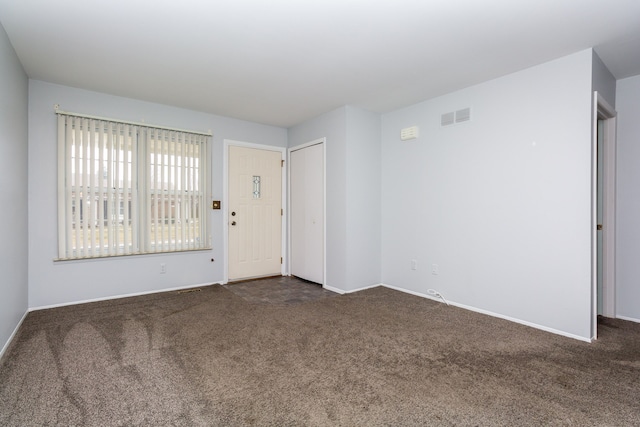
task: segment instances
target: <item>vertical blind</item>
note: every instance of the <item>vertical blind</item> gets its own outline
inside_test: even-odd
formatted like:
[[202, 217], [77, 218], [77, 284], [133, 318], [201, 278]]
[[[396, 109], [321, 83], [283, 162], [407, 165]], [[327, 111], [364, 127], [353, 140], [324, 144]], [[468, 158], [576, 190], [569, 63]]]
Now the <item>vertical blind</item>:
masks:
[[205, 249], [209, 248], [207, 212], [206, 208], [208, 175], [208, 135], [87, 117], [58, 112], [58, 195], [59, 260]]

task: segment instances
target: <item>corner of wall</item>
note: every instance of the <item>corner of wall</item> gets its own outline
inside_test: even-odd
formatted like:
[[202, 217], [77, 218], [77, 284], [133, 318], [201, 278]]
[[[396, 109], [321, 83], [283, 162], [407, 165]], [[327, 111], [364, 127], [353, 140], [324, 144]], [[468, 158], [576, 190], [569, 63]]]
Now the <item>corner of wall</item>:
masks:
[[612, 106], [614, 106], [616, 101], [616, 80], [612, 73], [609, 70], [606, 65], [598, 55], [595, 50], [592, 49], [592, 91], [596, 91]]
[[11, 200], [11, 208], [2, 210], [0, 214], [0, 222], [6, 225], [0, 244], [0, 268], [3, 274], [2, 297], [0, 301], [0, 347], [4, 352], [17, 330], [28, 308], [28, 228], [27, 224], [28, 198], [28, 78], [3, 27], [0, 24], [0, 94], [0, 127], [2, 134], [0, 141], [0, 181], [12, 184], [0, 186], [0, 195], [3, 200]]

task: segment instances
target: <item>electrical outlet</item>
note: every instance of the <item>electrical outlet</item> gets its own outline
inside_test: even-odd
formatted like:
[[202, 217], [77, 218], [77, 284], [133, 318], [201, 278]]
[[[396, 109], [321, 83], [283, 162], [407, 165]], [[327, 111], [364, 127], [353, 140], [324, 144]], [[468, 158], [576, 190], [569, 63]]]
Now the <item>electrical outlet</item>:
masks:
[[411, 261], [411, 270], [417, 270], [417, 260], [413, 259]]
[[165, 263], [161, 263], [160, 266], [160, 274], [166, 274], [166, 265]]
[[438, 264], [432, 264], [432, 275], [438, 275], [439, 273], [439, 268]]

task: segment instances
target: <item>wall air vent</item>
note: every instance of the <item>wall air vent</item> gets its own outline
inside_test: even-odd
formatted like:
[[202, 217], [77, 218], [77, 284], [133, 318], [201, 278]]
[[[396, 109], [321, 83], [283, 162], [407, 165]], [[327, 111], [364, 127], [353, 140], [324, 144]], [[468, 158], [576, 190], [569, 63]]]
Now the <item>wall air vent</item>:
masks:
[[467, 107], [453, 112], [443, 113], [441, 116], [441, 127], [445, 127], [471, 121], [471, 108]]
[[446, 126], [453, 125], [455, 122], [455, 117], [453, 112], [449, 112], [451, 113], [446, 113], [441, 115], [441, 126]]
[[408, 140], [415, 139], [418, 137], [419, 133], [418, 127], [416, 126], [412, 126], [414, 127], [405, 128], [401, 130], [401, 140], [404, 141]]
[[470, 108], [465, 108], [455, 112], [455, 122], [457, 123], [461, 123], [466, 122], [471, 120], [471, 112]]

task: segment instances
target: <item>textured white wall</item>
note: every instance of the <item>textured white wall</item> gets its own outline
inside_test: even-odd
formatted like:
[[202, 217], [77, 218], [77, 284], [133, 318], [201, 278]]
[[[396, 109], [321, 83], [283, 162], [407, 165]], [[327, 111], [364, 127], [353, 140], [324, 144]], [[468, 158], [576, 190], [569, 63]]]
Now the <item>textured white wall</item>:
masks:
[[28, 236], [27, 221], [28, 204], [27, 199], [28, 188], [27, 184], [28, 92], [28, 79], [16, 55], [2, 26], [0, 24], [0, 130], [0, 198], [3, 202], [3, 207], [0, 211], [0, 224], [3, 224], [3, 232], [0, 241], [0, 269], [3, 273], [0, 285], [0, 354], [28, 308], [28, 251], [27, 240]]
[[347, 106], [347, 134], [346, 195], [347, 255], [347, 291], [380, 284], [381, 233], [381, 148], [380, 144], [381, 116], [352, 106]]
[[[53, 108], [54, 104], [60, 104], [62, 110], [179, 128], [213, 132], [212, 150], [212, 199], [222, 200], [222, 167], [223, 139], [230, 139], [275, 146], [285, 147], [287, 143], [287, 129], [262, 125], [173, 107], [119, 97], [31, 80], [29, 86], [29, 201], [32, 207], [29, 212], [29, 307], [40, 307], [137, 293], [158, 291], [175, 287], [222, 282], [226, 257], [223, 251], [223, 210], [209, 211], [212, 228], [213, 251], [137, 256], [81, 261], [53, 262], [57, 255], [56, 118]], [[166, 264], [166, 274], [160, 274], [160, 263]]]
[[[384, 115], [382, 119], [382, 282], [423, 295], [431, 287], [456, 303], [582, 339], [590, 339], [591, 275], [591, 111], [592, 53], [591, 49]], [[440, 114], [466, 107], [472, 107], [472, 122], [440, 128]], [[416, 141], [400, 142], [400, 128], [419, 125], [421, 135]], [[431, 275], [432, 264], [439, 265], [439, 275]], [[418, 270], [411, 270], [411, 259], [417, 260]]]
[[617, 113], [617, 195], [616, 242], [616, 311], [618, 316], [640, 322], [640, 265], [637, 260], [640, 253], [640, 170], [638, 166], [640, 162], [640, 75], [617, 81], [616, 107]]

